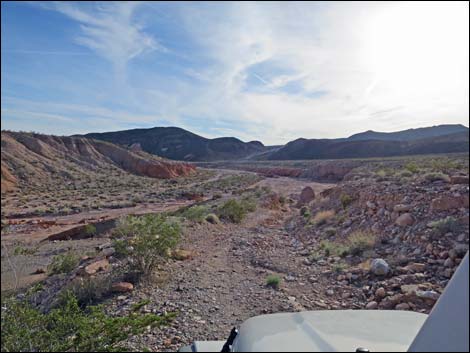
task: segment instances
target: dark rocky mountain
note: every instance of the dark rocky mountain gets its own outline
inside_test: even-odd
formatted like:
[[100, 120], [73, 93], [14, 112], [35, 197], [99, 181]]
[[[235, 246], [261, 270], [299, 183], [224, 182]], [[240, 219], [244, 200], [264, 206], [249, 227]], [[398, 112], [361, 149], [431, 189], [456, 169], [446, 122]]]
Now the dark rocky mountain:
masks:
[[460, 124], [451, 124], [447, 125], [441, 125], [429, 127], [412, 129], [388, 133], [372, 131], [372, 130], [350, 136], [347, 140], [372, 140], [395, 141], [409, 141], [419, 139], [434, 137], [458, 133], [468, 132], [468, 128]]
[[423, 154], [446, 153], [469, 152], [469, 137], [467, 128], [467, 132], [462, 132], [433, 137], [424, 138], [412, 140], [381, 140], [317, 139], [298, 139], [290, 142], [280, 149], [270, 154], [266, 159], [273, 160], [287, 160], [320, 159], [355, 158], [384, 157]]
[[101, 133], [91, 133], [83, 136], [90, 138], [106, 141], [126, 146], [139, 145], [143, 151], [174, 160], [203, 161], [241, 159], [253, 154], [259, 153], [265, 150], [264, 145], [258, 141], [252, 141], [247, 143], [233, 137], [225, 137], [210, 139], [200, 136], [180, 128], [174, 127], [157, 127], [148, 129], [138, 129]]
[[284, 160], [358, 158], [398, 156], [404, 155], [438, 153], [468, 152], [469, 148], [468, 128], [462, 125], [441, 125], [436, 126], [386, 133], [370, 131], [353, 135], [349, 138], [329, 139], [310, 139], [300, 138], [290, 142], [283, 146], [265, 146], [259, 141], [244, 142], [234, 137], [225, 137], [208, 139], [177, 127], [158, 127], [147, 129], [138, 129], [99, 133], [92, 133], [82, 136], [118, 144], [136, 150], [140, 150], [163, 157], [176, 160], [197, 161], [213, 161], [249, 159], [254, 160]]

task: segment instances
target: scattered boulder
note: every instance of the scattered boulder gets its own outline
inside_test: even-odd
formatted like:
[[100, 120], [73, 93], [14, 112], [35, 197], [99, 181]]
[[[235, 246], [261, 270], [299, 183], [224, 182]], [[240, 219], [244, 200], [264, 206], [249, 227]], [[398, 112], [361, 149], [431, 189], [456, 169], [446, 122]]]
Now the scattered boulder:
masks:
[[378, 303], [376, 301], [372, 301], [368, 303], [365, 308], [368, 310], [374, 310], [378, 308]]
[[395, 306], [395, 310], [410, 310], [410, 305], [406, 303], [400, 303]]
[[439, 299], [440, 295], [440, 294], [434, 291], [430, 290], [426, 291], [416, 291], [416, 293], [415, 293], [417, 297], [422, 299], [429, 300], [435, 302]]
[[408, 265], [404, 268], [406, 270], [404, 271], [419, 272], [424, 272], [426, 268], [426, 264], [420, 263], [412, 263]]
[[403, 227], [412, 225], [414, 223], [414, 219], [412, 215], [409, 213], [405, 213], [401, 215], [396, 219], [395, 223], [400, 226]]
[[469, 195], [450, 196], [452, 195], [446, 195], [435, 198], [431, 202], [431, 211], [445, 211], [454, 209], [465, 208], [469, 207]]
[[378, 258], [380, 259], [375, 259], [371, 261], [370, 268], [370, 272], [377, 276], [386, 276], [390, 271], [390, 267], [388, 263], [383, 259]]
[[450, 179], [451, 184], [469, 184], [469, 176], [455, 175], [453, 176], [451, 176]]
[[192, 252], [187, 250], [178, 249], [173, 251], [172, 252], [172, 258], [177, 260], [182, 261], [192, 259], [193, 255], [193, 253]]
[[99, 260], [88, 265], [84, 268], [84, 272], [88, 275], [93, 275], [100, 271], [106, 271], [109, 267], [109, 261], [106, 259], [101, 259], [103, 260]]
[[307, 186], [301, 191], [298, 204], [299, 206], [307, 204], [311, 202], [315, 197], [315, 193], [313, 189], [309, 186]]
[[134, 287], [133, 284], [132, 284], [128, 282], [116, 282], [118, 283], [113, 283], [111, 286], [111, 291], [119, 293], [123, 293], [130, 292], [132, 291]]
[[376, 290], [375, 295], [378, 299], [382, 299], [386, 296], [386, 292], [384, 288], [382, 287], [381, 287]]
[[403, 212], [407, 212], [411, 210], [412, 208], [412, 206], [411, 205], [403, 204], [398, 204], [394, 206], [393, 211], [399, 213]]

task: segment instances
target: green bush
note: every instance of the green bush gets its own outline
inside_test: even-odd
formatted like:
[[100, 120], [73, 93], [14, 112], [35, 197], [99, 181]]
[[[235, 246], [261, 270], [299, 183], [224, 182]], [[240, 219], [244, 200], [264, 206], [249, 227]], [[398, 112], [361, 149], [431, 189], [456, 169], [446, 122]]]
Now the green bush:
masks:
[[115, 231], [115, 235], [123, 242], [119, 246], [126, 249], [132, 246], [133, 250], [128, 255], [131, 261], [132, 269], [143, 275], [150, 275], [156, 268], [160, 264], [169, 256], [170, 250], [174, 249], [180, 240], [181, 228], [177, 222], [168, 220], [166, 216], [162, 215], [146, 215], [142, 216], [128, 216], [121, 219]]
[[205, 218], [208, 213], [209, 212], [207, 207], [203, 206], [193, 206], [183, 211], [181, 215], [185, 218], [191, 221], [202, 223], [205, 219]]
[[206, 221], [213, 224], [217, 224], [220, 223], [219, 217], [215, 214], [213, 213], [209, 213], [205, 218]]
[[251, 197], [246, 197], [241, 200], [241, 205], [246, 212], [253, 212], [256, 210], [257, 204], [255, 199]]
[[350, 195], [342, 193], [340, 197], [340, 201], [343, 208], [345, 209], [352, 203], [353, 199]]
[[330, 241], [322, 241], [319, 246], [326, 256], [345, 256], [347, 253], [347, 248], [343, 245], [342, 244]]
[[450, 177], [447, 175], [442, 173], [436, 172], [432, 172], [424, 175], [424, 178], [428, 181], [430, 182], [441, 181], [449, 182], [450, 181]]
[[329, 241], [322, 241], [320, 244], [320, 249], [323, 250], [326, 256], [338, 256], [343, 257], [348, 255], [352, 255], [356, 256], [360, 255], [365, 251], [373, 248], [377, 239], [373, 233], [367, 232], [358, 231], [353, 233], [352, 233], [344, 243], [340, 243]]
[[97, 230], [95, 225], [91, 224], [87, 224], [85, 227], [85, 231], [86, 235], [87, 235], [91, 236], [96, 234]]
[[267, 277], [266, 281], [266, 285], [275, 289], [278, 289], [280, 285], [281, 281], [280, 277], [275, 275], [271, 275]]
[[234, 223], [240, 223], [247, 214], [247, 210], [243, 207], [242, 203], [241, 203], [234, 199], [231, 199], [224, 203], [222, 207], [219, 208], [218, 213], [220, 218]]
[[100, 278], [92, 277], [78, 277], [73, 281], [62, 291], [59, 299], [59, 303], [63, 303], [67, 301], [70, 293], [75, 297], [80, 307], [83, 307], [94, 304], [100, 301], [105, 296], [109, 293], [111, 285], [111, 279], [108, 277], [104, 278], [101, 276]]
[[17, 256], [18, 255], [32, 255], [36, 253], [37, 252], [37, 248], [27, 248], [20, 246], [16, 246], [13, 252], [13, 255]]
[[346, 242], [346, 249], [347, 253], [356, 256], [361, 255], [365, 251], [373, 248], [375, 244], [376, 240], [376, 235], [370, 232], [357, 231], [351, 234], [348, 238]]
[[65, 254], [60, 254], [54, 257], [51, 263], [48, 267], [48, 273], [51, 275], [63, 273], [69, 273], [73, 271], [78, 265], [80, 260], [78, 255], [72, 252], [69, 252]]
[[461, 227], [459, 223], [454, 217], [449, 216], [445, 218], [437, 221], [431, 222], [430, 222], [429, 226], [439, 235], [445, 235], [445, 234], [450, 232], [455, 233], [459, 231]]
[[421, 170], [420, 169], [417, 164], [413, 162], [410, 162], [406, 164], [404, 168], [409, 172], [413, 174], [417, 173]]
[[47, 313], [42, 313], [27, 303], [12, 298], [2, 301], [1, 329], [2, 333], [1, 346], [1, 352], [32, 352], [36, 351], [49, 352], [91, 352], [122, 351], [126, 348], [121, 344], [129, 337], [141, 334], [148, 326], [155, 327], [166, 325], [173, 319], [175, 315], [158, 316], [154, 314], [148, 314], [144, 315], [132, 312], [127, 316], [118, 316], [114, 317], [106, 315], [101, 306], [89, 307], [85, 310], [80, 308], [78, 301], [73, 295], [68, 294], [64, 305]]

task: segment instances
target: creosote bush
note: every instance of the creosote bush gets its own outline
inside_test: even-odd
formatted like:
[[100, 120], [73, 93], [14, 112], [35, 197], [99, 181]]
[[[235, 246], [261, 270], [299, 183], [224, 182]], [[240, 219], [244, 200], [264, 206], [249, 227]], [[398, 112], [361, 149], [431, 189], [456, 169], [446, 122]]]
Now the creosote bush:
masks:
[[[164, 215], [146, 215], [142, 216], [128, 216], [121, 219], [114, 233], [115, 238], [114, 243], [122, 251], [126, 251], [130, 260], [131, 269], [145, 276], [151, 275], [154, 270], [168, 258], [171, 251], [180, 242], [181, 226], [174, 220], [170, 220]], [[132, 251], [128, 251], [131, 247]]]
[[345, 209], [352, 203], [353, 199], [350, 195], [344, 193], [340, 195], [340, 201], [343, 208]]
[[14, 298], [9, 298], [2, 301], [1, 329], [2, 333], [1, 346], [1, 352], [33, 352], [37, 351], [48, 352], [90, 352], [123, 351], [127, 349], [122, 344], [128, 337], [138, 335], [144, 332], [147, 327], [159, 327], [167, 324], [174, 318], [175, 314], [169, 314], [165, 316], [158, 316], [154, 314], [141, 314], [132, 312], [127, 316], [118, 316], [114, 317], [106, 315], [101, 306], [91, 306], [84, 309], [80, 308], [78, 301], [72, 294], [68, 293], [63, 305], [48, 312], [44, 313], [33, 307], [26, 301], [20, 301]]
[[446, 217], [446, 218], [432, 222], [429, 225], [433, 230], [435, 234], [440, 235], [445, 235], [445, 234], [450, 232], [454, 233], [459, 231], [461, 227], [459, 223], [454, 217], [450, 216]]
[[246, 215], [246, 211], [243, 207], [237, 200], [233, 199], [232, 199], [230, 200], [229, 200], [220, 207], [218, 211], [219, 215], [220, 218], [235, 223], [240, 223]]
[[69, 273], [73, 271], [78, 265], [80, 260], [78, 255], [73, 252], [69, 252], [64, 254], [60, 254], [54, 257], [51, 263], [48, 267], [48, 274], [52, 275], [64, 273]]
[[266, 285], [275, 289], [278, 289], [280, 285], [281, 280], [279, 276], [273, 275], [271, 275], [267, 277], [266, 281]]
[[181, 213], [181, 216], [191, 221], [202, 223], [205, 219], [206, 216], [209, 212], [208, 208], [204, 206], [197, 205], [189, 208], [185, 210]]
[[311, 220], [310, 224], [311, 223], [315, 225], [318, 226], [322, 225], [326, 223], [335, 216], [335, 211], [333, 210], [329, 210], [325, 211], [321, 211], [315, 214], [315, 216]]
[[90, 236], [95, 235], [97, 231], [96, 226], [92, 224], [87, 224], [85, 227], [85, 233]]

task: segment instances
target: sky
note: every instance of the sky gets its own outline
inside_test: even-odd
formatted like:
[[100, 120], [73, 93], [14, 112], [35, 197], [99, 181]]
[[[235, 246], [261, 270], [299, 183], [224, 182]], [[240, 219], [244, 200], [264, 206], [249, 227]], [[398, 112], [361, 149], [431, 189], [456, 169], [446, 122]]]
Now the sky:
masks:
[[31, 131], [61, 135], [163, 126], [178, 126], [207, 137], [234, 136], [246, 141], [259, 140], [266, 144], [282, 144], [297, 138], [331, 138], [344, 137], [367, 130], [390, 131], [441, 124], [469, 124], [469, 2], [459, 2], [194, 2], [1, 2], [1, 129]]

